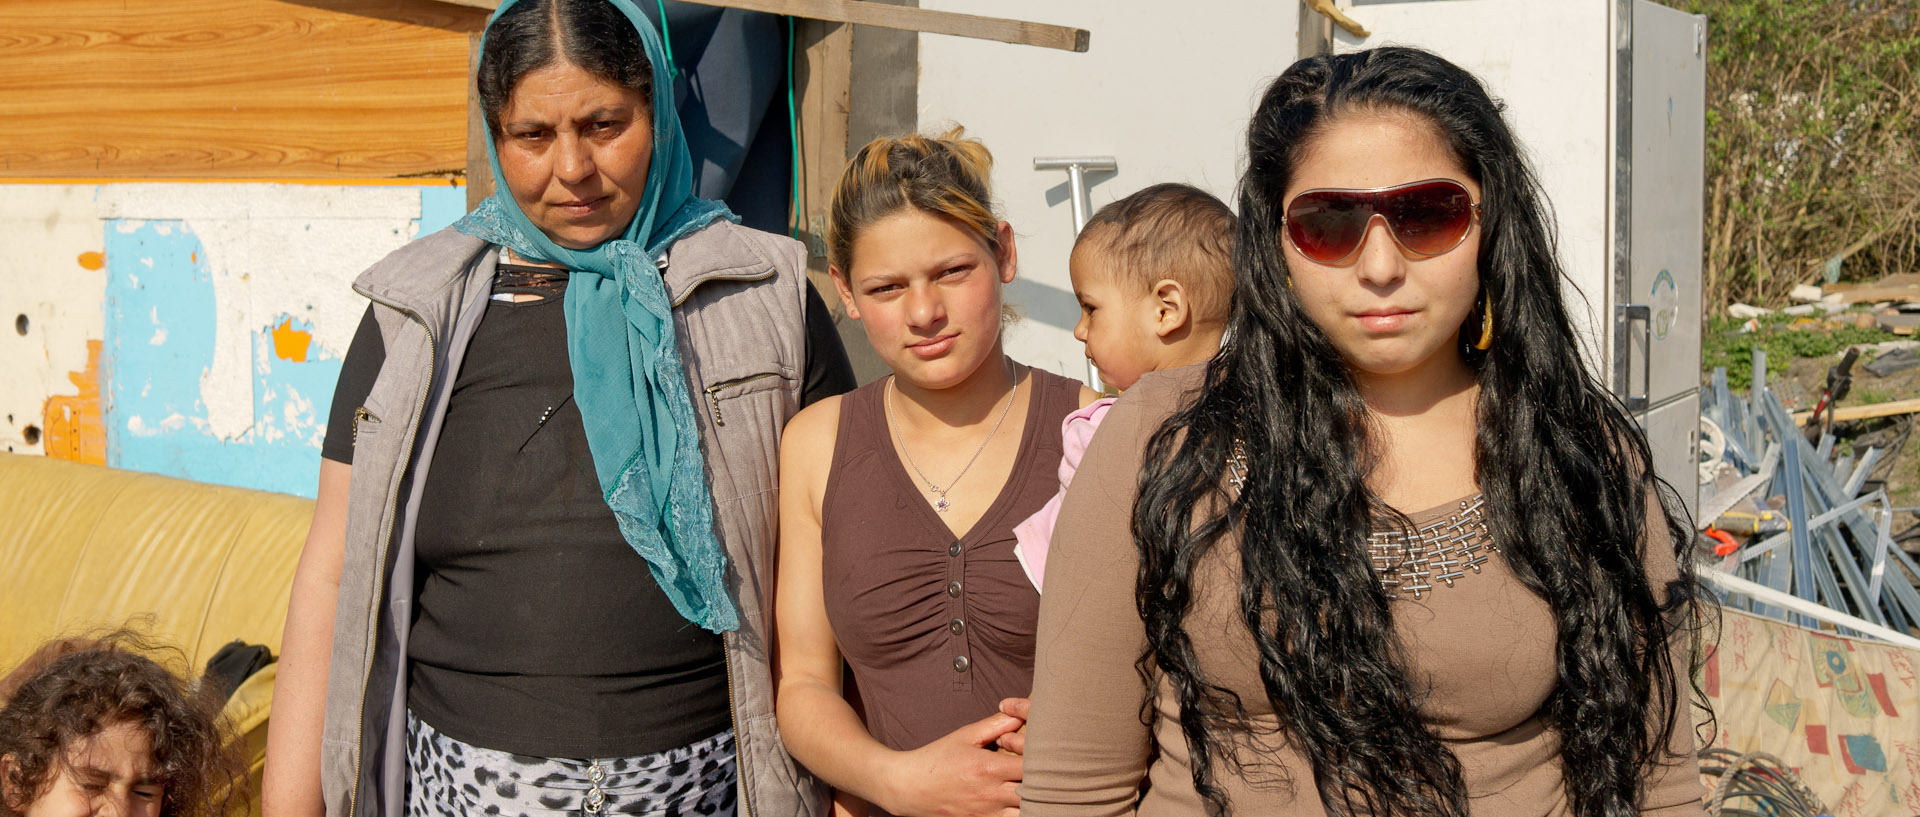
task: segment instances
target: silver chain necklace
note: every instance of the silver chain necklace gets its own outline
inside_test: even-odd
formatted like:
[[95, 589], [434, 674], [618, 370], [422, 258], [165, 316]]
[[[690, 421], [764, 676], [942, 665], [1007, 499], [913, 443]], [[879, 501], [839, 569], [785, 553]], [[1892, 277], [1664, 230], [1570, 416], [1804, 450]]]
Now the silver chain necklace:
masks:
[[905, 444], [894, 417], [892, 402], [893, 376], [888, 378], [884, 400], [887, 422], [896, 444], [917, 476], [938, 499], [934, 504], [935, 510], [943, 514], [951, 508], [946, 494], [957, 484], [974, 463], [997, 432], [1008, 415], [1018, 390], [1017, 369], [1013, 384], [1000, 416], [988, 434], [964, 466], [944, 488], [933, 483], [916, 464]]

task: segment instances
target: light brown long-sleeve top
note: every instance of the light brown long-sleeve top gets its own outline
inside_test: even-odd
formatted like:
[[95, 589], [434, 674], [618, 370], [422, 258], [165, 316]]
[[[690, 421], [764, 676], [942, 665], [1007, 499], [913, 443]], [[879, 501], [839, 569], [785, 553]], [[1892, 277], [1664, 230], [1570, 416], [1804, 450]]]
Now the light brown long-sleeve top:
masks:
[[[1139, 557], [1128, 526], [1146, 441], [1158, 426], [1191, 398], [1205, 372], [1202, 364], [1144, 376], [1113, 408], [1093, 441], [1062, 508], [1051, 549], [1037, 637], [1036, 669], [1021, 796], [1023, 816], [1140, 814], [1150, 817], [1197, 817], [1211, 812], [1192, 784], [1189, 750], [1179, 726], [1178, 702], [1164, 679], [1150, 692], [1134, 664], [1146, 648], [1146, 634], [1134, 600]], [[1555, 632], [1547, 604], [1522, 586], [1497, 555], [1482, 570], [1415, 598], [1401, 596], [1392, 612], [1411, 670], [1431, 685], [1421, 713], [1461, 763], [1474, 815], [1569, 815], [1557, 739], [1538, 712], [1555, 684]], [[1256, 648], [1237, 612], [1239, 577], [1235, 543], [1223, 540], [1196, 570], [1194, 611], [1187, 624], [1202, 671], [1209, 680], [1239, 695], [1256, 730], [1231, 736], [1243, 772], [1216, 764], [1213, 779], [1227, 794], [1233, 815], [1323, 815], [1310, 766], [1302, 753], [1288, 745], [1259, 678]], [[1669, 817], [1703, 815], [1690, 721], [1682, 711], [1668, 744], [1673, 757], [1650, 774], [1643, 811]], [[1656, 588], [1678, 574], [1659, 525], [1647, 567]], [[1450, 505], [1411, 515], [1417, 526], [1455, 509]], [[1684, 643], [1675, 675], [1685, 683]], [[1150, 702], [1153, 724], [1143, 724], [1141, 714]]]

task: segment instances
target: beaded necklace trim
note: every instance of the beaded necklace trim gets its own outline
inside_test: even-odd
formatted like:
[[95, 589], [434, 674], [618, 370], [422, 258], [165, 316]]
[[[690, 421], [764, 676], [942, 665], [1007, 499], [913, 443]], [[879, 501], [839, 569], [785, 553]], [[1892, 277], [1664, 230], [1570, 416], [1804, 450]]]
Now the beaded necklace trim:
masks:
[[1442, 519], [1411, 531], [1391, 530], [1372, 532], [1368, 538], [1369, 556], [1375, 573], [1390, 599], [1395, 599], [1404, 591], [1417, 600], [1433, 588], [1436, 579], [1450, 587], [1469, 570], [1476, 574], [1499, 548], [1491, 539], [1485, 519], [1485, 498], [1479, 494], [1460, 502], [1457, 510]]
[[[1373, 570], [1389, 599], [1398, 599], [1403, 592], [1418, 600], [1439, 581], [1450, 587], [1470, 570], [1477, 575], [1493, 554], [1502, 552], [1492, 539], [1486, 523], [1484, 494], [1477, 494], [1458, 503], [1458, 508], [1442, 519], [1410, 531], [1386, 530], [1371, 532], [1368, 538], [1368, 553]], [[1241, 444], [1236, 440], [1227, 462], [1227, 477], [1236, 498], [1243, 490], [1247, 477], [1247, 456]]]

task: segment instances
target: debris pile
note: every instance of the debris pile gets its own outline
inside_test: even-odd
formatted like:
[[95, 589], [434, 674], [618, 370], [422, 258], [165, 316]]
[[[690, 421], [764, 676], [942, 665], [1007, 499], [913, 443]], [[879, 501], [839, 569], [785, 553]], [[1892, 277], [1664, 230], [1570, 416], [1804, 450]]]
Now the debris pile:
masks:
[[[1913, 335], [1920, 330], [1920, 273], [1905, 273], [1888, 276], [1876, 282], [1864, 284], [1831, 283], [1824, 286], [1808, 285], [1796, 286], [1788, 295], [1796, 304], [1779, 311], [1801, 319], [1792, 325], [1799, 327], [1838, 326], [1844, 325], [1880, 329], [1898, 335]], [[1759, 317], [1772, 314], [1774, 310], [1736, 302], [1728, 307], [1728, 314], [1737, 319], [1747, 320], [1749, 329], [1757, 328]], [[1866, 307], [1865, 311], [1852, 310], [1855, 307]]]
[[1920, 648], [1912, 635], [1920, 621], [1920, 564], [1896, 543], [1891, 528], [1895, 512], [1884, 487], [1868, 480], [1877, 462], [1889, 452], [1875, 446], [1848, 452], [1820, 422], [1803, 429], [1810, 413], [1793, 416], [1767, 385], [1766, 352], [1754, 350], [1752, 390], [1744, 397], [1729, 390], [1725, 368], [1716, 368], [1703, 395], [1701, 493], [1698, 522], [1713, 543], [1714, 567], [1701, 573], [1731, 595], [1725, 603], [1805, 626], [1817, 626], [1810, 618], [1835, 626], [1845, 635], [1874, 637]]

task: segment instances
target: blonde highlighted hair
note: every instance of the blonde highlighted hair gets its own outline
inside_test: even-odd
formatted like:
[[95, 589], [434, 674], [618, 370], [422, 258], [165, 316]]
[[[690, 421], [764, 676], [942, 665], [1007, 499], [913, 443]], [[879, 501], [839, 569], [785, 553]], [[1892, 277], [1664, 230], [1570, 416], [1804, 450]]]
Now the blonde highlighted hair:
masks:
[[875, 139], [860, 149], [841, 176], [833, 194], [827, 236], [829, 263], [844, 276], [851, 276], [854, 240], [867, 228], [910, 207], [947, 220], [981, 240], [996, 255], [1001, 251], [998, 229], [1000, 220], [994, 211], [990, 192], [991, 154], [979, 140], [964, 137], [964, 129], [957, 126], [937, 137], [913, 134]]

